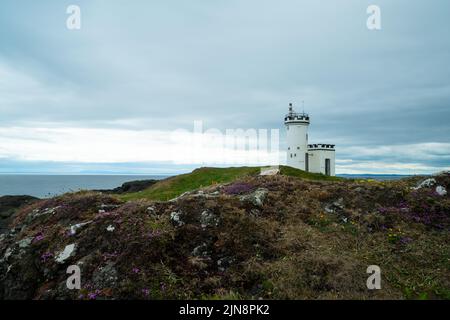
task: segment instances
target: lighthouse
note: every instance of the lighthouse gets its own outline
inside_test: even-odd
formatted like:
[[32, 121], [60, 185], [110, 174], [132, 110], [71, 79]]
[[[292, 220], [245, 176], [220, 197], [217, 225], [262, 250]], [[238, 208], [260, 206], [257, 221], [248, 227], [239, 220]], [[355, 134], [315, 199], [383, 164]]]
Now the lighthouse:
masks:
[[308, 144], [308, 130], [310, 123], [310, 116], [304, 112], [298, 114], [294, 111], [292, 103], [290, 103], [288, 113], [283, 120], [286, 127], [287, 145], [287, 165], [295, 168], [309, 172], [320, 173], [330, 176], [335, 176], [335, 144]]
[[308, 142], [308, 130], [310, 122], [309, 115], [304, 113], [295, 113], [293, 109], [292, 102], [289, 105], [289, 111], [284, 120], [287, 132], [287, 165], [296, 168], [306, 171], [309, 171]]

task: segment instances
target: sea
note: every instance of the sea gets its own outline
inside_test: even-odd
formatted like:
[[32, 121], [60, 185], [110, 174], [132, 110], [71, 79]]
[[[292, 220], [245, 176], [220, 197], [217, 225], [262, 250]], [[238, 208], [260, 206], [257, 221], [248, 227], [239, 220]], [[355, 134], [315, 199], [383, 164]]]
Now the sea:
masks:
[[[158, 180], [166, 178], [169, 176], [157, 175], [42, 175], [20, 174], [0, 174], [0, 196], [9, 195], [28, 195], [40, 198], [47, 198], [69, 192], [73, 192], [83, 190], [102, 190], [113, 189], [120, 186], [125, 182], [140, 180], [156, 179]], [[404, 175], [337, 175], [344, 178], [359, 179], [392, 180], [408, 177]]]
[[370, 179], [382, 181], [395, 180], [411, 177], [413, 175], [408, 175], [388, 174], [337, 174], [338, 177], [346, 178], [351, 179]]
[[158, 180], [166, 178], [168, 176], [156, 175], [50, 175], [12, 174], [0, 174], [0, 196], [9, 195], [28, 195], [40, 198], [47, 198], [69, 192], [73, 192], [83, 190], [102, 190], [113, 189], [120, 186], [125, 182], [140, 180], [145, 180], [154, 179]]

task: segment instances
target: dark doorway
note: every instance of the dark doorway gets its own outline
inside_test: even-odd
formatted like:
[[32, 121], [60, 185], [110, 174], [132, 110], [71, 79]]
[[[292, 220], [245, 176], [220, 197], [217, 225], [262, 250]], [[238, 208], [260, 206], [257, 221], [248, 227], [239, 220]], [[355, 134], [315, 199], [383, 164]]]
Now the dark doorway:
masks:
[[328, 177], [329, 176], [331, 175], [331, 164], [330, 159], [325, 159], [325, 173]]
[[309, 160], [308, 153], [305, 153], [305, 171], [308, 172], [309, 172]]

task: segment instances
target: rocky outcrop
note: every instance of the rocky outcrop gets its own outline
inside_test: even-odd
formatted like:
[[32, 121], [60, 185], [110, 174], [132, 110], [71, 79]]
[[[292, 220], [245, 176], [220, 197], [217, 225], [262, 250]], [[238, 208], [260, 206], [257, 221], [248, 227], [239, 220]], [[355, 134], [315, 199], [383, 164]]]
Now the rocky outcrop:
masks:
[[[0, 299], [197, 299], [201, 298], [286, 299], [396, 299], [421, 297], [444, 298], [450, 287], [448, 268], [448, 253], [450, 249], [450, 196], [442, 191], [450, 188], [450, 175], [433, 176], [434, 183], [418, 183], [418, 179], [385, 182], [367, 181], [310, 181], [281, 175], [248, 177], [226, 184], [189, 192], [170, 201], [152, 201], [144, 200], [122, 202], [114, 196], [96, 192], [81, 192], [39, 201], [17, 211], [8, 233], [0, 235]], [[367, 291], [366, 267], [372, 264], [379, 265], [383, 273], [383, 290]], [[81, 290], [71, 290], [66, 287], [67, 267], [75, 265], [81, 269]], [[422, 279], [434, 279], [429, 284]]]
[[418, 190], [424, 188], [428, 188], [434, 186], [436, 184], [436, 180], [433, 178], [428, 178], [422, 181], [416, 186], [411, 189]]
[[150, 179], [148, 180], [139, 180], [127, 182], [124, 183], [119, 187], [109, 190], [97, 190], [95, 191], [114, 194], [120, 194], [138, 192], [146, 189], [150, 187], [160, 180]]
[[257, 207], [262, 207], [269, 191], [269, 190], [265, 188], [260, 188], [248, 195], [244, 195], [239, 198], [243, 202], [250, 203]]
[[27, 205], [32, 203], [40, 199], [30, 196], [2, 196], [0, 199], [0, 235], [8, 230], [9, 225], [18, 209], [26, 205]]

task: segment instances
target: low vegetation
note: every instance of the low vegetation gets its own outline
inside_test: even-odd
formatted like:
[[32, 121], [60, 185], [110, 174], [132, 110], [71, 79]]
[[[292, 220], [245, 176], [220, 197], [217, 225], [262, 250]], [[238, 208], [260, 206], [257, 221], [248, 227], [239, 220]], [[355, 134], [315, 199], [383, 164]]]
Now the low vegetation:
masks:
[[[141, 192], [120, 196], [94, 192], [79, 192], [36, 202], [19, 210], [8, 234], [0, 235], [0, 299], [309, 299], [450, 299], [450, 197], [445, 191], [450, 189], [450, 173], [442, 174], [417, 187], [426, 177], [387, 182], [332, 179], [319, 175], [313, 175], [282, 167], [280, 176], [259, 176], [259, 168], [241, 168], [227, 169], [205, 168], [160, 182]], [[67, 267], [75, 263], [82, 269], [81, 290], [66, 289]], [[369, 265], [379, 265], [382, 273], [382, 290], [368, 290], [366, 269]]]
[[160, 181], [149, 188], [140, 192], [127, 194], [121, 197], [121, 199], [126, 200], [146, 199], [151, 200], [169, 200], [178, 196], [185, 192], [194, 190], [216, 184], [230, 182], [240, 177], [244, 177], [250, 175], [258, 175], [260, 171], [260, 167], [237, 167], [233, 168], [203, 168], [197, 169], [190, 173], [176, 176]]
[[[239, 178], [243, 178], [247, 176], [257, 176], [261, 171], [262, 167], [233, 167], [229, 168], [204, 168], [196, 169], [191, 173], [175, 176], [158, 182], [147, 189], [139, 192], [129, 193], [121, 196], [121, 200], [134, 200], [141, 199], [166, 201], [174, 198], [186, 192], [210, 186], [233, 181]], [[330, 181], [336, 181], [342, 178], [331, 177], [320, 174], [310, 173], [290, 167], [284, 166], [280, 166], [280, 170], [283, 175], [296, 177], [313, 180]]]

